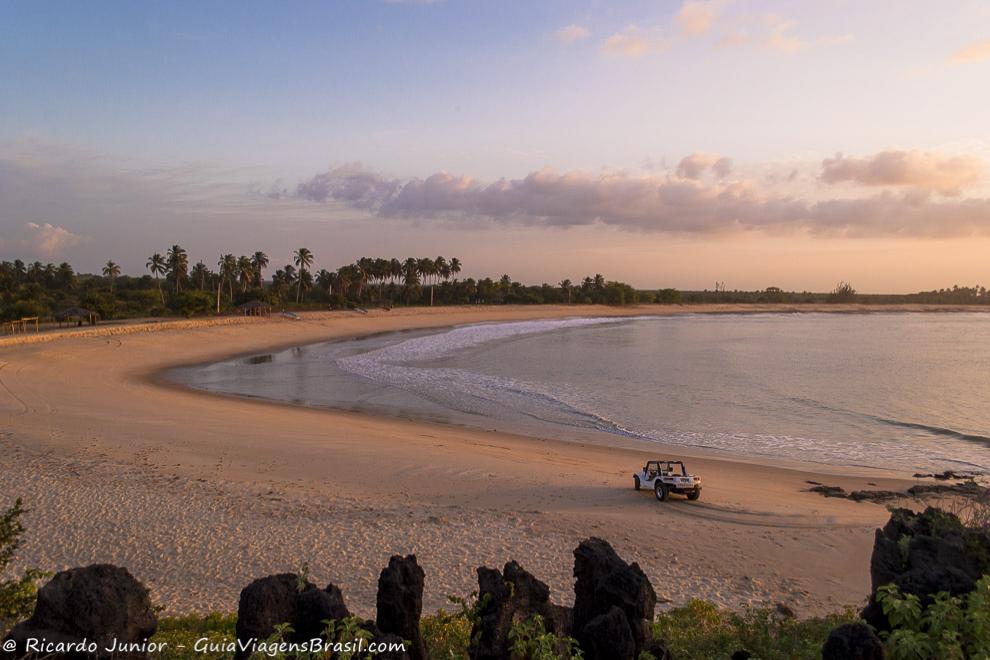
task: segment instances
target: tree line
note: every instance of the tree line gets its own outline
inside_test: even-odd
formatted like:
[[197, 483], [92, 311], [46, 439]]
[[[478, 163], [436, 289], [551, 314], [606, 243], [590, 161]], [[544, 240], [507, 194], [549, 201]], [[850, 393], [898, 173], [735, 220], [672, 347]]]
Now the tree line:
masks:
[[369, 306], [480, 304], [595, 304], [622, 305], [642, 303], [682, 304], [725, 303], [865, 303], [990, 304], [990, 294], [984, 286], [946, 288], [911, 294], [861, 294], [845, 281], [826, 293], [784, 291], [774, 285], [761, 290], [730, 290], [720, 281], [713, 290], [681, 291], [675, 289], [637, 290], [628, 284], [608, 280], [599, 273], [574, 281], [565, 279], [555, 284], [525, 285], [504, 274], [498, 278], [458, 278], [463, 266], [459, 257], [362, 258], [332, 270], [315, 268], [315, 255], [308, 247], [295, 250], [290, 262], [271, 271], [269, 256], [260, 250], [248, 255], [222, 254], [214, 265], [199, 261], [191, 265], [187, 251], [178, 244], [146, 257], [146, 273], [139, 276], [124, 275], [118, 263], [109, 260], [97, 274], [80, 274], [68, 263], [0, 261], [0, 321], [36, 316], [46, 319], [67, 308], [76, 306], [91, 310], [104, 319], [153, 316], [223, 313], [249, 301], [260, 300], [278, 309], [338, 309]]
[[295, 249], [291, 262], [270, 271], [271, 261], [266, 253], [260, 250], [248, 255], [222, 254], [214, 266], [200, 260], [191, 266], [187, 251], [178, 244], [146, 257], [146, 274], [139, 276], [124, 275], [118, 263], [109, 260], [98, 274], [78, 274], [70, 264], [26, 263], [20, 260], [0, 262], [0, 318], [7, 320], [29, 316], [50, 317], [64, 309], [77, 306], [98, 313], [102, 319], [179, 314], [188, 316], [228, 311], [249, 301], [260, 300], [275, 308], [310, 309], [339, 309], [363, 306], [479, 304], [529, 304], [572, 303], [621, 305], [655, 301], [655, 294], [635, 291], [629, 284], [608, 281], [599, 273], [574, 283], [566, 279], [555, 285], [527, 286], [504, 274], [499, 278], [458, 278], [463, 266], [459, 257], [362, 258], [332, 270], [314, 268], [315, 256], [309, 248]]

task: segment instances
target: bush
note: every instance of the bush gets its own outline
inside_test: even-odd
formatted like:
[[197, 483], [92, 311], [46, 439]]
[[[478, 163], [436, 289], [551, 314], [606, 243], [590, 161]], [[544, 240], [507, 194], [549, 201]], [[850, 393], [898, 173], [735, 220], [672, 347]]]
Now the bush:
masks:
[[[36, 598], [38, 581], [49, 574], [35, 569], [29, 569], [21, 577], [0, 582], [0, 637], [19, 619], [27, 618], [32, 612]], [[25, 511], [22, 501], [19, 497], [12, 507], [6, 511], [0, 519], [0, 576], [6, 572], [20, 544], [20, 538], [24, 531], [21, 518]]]
[[575, 639], [568, 637], [559, 637], [553, 633], [546, 631], [543, 618], [537, 614], [530, 619], [514, 623], [509, 632], [510, 649], [512, 660], [581, 660], [583, 655]]
[[161, 652], [152, 653], [150, 657], [174, 660], [226, 660], [230, 654], [223, 652], [198, 652], [193, 649], [197, 641], [206, 637], [211, 643], [233, 643], [236, 639], [235, 628], [237, 615], [231, 614], [212, 613], [205, 616], [192, 615], [175, 618], [159, 618], [156, 634], [151, 637], [150, 641], [160, 644], [167, 644]]
[[466, 599], [448, 596], [449, 601], [458, 606], [459, 610], [454, 612], [448, 612], [441, 607], [435, 614], [422, 617], [420, 626], [430, 659], [468, 659], [468, 651], [471, 641], [471, 632], [478, 619], [479, 603], [469, 603]]
[[773, 608], [750, 608], [741, 613], [721, 609], [709, 602], [694, 600], [683, 607], [673, 609], [661, 615], [654, 625], [654, 638], [664, 640], [675, 658], [697, 660], [722, 660], [738, 650], [745, 650], [762, 660], [818, 660], [821, 656], [821, 649], [830, 631], [841, 624], [857, 620], [855, 613], [850, 610], [825, 617], [800, 620], [792, 617], [783, 617]]
[[198, 314], [205, 314], [210, 312], [215, 307], [215, 298], [209, 293], [202, 291], [184, 291], [177, 294], [173, 295], [169, 301], [169, 307], [178, 313], [188, 317]]
[[662, 304], [681, 304], [683, 300], [681, 292], [672, 288], [658, 290], [656, 297], [656, 302]]
[[919, 596], [912, 594], [902, 594], [894, 584], [879, 587], [876, 598], [894, 628], [890, 631], [881, 633], [887, 653], [892, 660], [906, 660], [920, 658], [990, 658], [990, 576], [984, 576], [966, 597], [954, 597], [945, 592], [938, 593], [927, 606], [923, 607]]

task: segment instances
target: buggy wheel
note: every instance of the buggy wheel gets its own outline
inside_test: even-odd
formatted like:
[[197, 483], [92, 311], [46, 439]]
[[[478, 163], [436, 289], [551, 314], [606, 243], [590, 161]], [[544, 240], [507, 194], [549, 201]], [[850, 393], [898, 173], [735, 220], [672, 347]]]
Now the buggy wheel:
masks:
[[668, 486], [658, 481], [655, 486], [655, 493], [656, 499], [660, 501], [664, 501], [667, 499], [669, 492]]
[[701, 493], [700, 489], [696, 489], [689, 493], [687, 496], [689, 500], [694, 501], [698, 500], [700, 497]]
[[641, 481], [638, 475], [634, 475], [634, 489], [638, 492], [641, 488]]

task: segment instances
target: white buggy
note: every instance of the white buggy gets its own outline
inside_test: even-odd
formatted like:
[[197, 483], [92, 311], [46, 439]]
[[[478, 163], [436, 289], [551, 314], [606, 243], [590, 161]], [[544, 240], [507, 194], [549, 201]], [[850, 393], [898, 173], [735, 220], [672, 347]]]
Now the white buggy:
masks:
[[689, 474], [682, 461], [660, 460], [649, 460], [640, 472], [633, 474], [634, 489], [639, 490], [644, 487], [652, 489], [658, 500], [665, 501], [671, 492], [686, 495], [689, 500], [697, 500], [700, 496], [702, 488], [700, 477]]

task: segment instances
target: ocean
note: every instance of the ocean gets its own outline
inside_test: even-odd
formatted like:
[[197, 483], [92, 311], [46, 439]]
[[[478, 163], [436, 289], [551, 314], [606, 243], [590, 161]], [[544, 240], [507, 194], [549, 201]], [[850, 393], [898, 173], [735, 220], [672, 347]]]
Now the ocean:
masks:
[[754, 460], [928, 472], [951, 470], [990, 471], [990, 316], [964, 313], [894, 313], [848, 314], [688, 314], [664, 317], [584, 318], [472, 325], [438, 330], [392, 333], [352, 340], [323, 343], [173, 370], [172, 378], [198, 389], [318, 407], [336, 408], [587, 442], [663, 446], [669, 455], [681, 448]]

